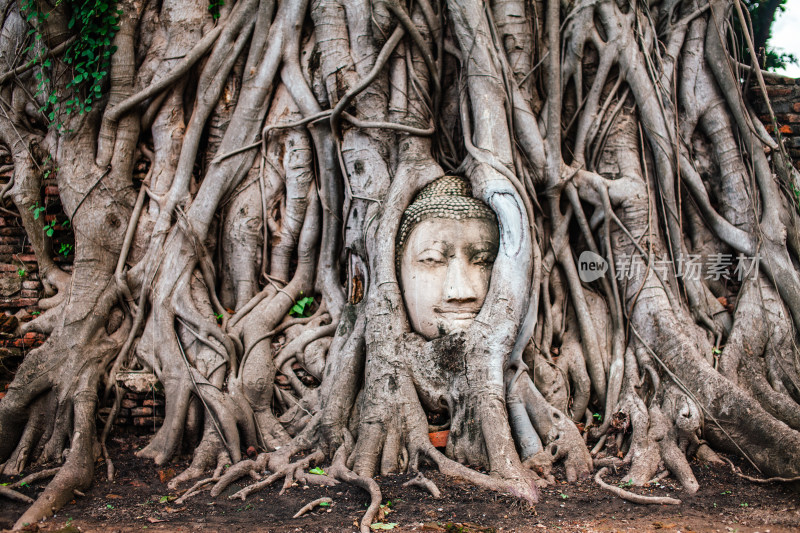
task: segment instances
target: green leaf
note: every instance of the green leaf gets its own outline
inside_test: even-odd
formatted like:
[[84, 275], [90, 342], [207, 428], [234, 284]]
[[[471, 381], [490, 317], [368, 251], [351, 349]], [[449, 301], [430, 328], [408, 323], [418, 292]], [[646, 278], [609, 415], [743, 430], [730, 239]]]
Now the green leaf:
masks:
[[370, 525], [370, 528], [374, 530], [390, 530], [395, 528], [398, 524], [399, 523], [374, 523]]
[[324, 502], [320, 502], [319, 505], [321, 507], [330, 507], [331, 505], [331, 503], [326, 501], [322, 501]]
[[325, 471], [321, 468], [319, 467], [315, 467], [311, 469], [310, 468], [309, 473], [317, 475], [326, 475]]
[[304, 297], [297, 301], [295, 305], [293, 305], [289, 312], [290, 316], [301, 317], [307, 317], [311, 315], [311, 306], [314, 301], [313, 297]]

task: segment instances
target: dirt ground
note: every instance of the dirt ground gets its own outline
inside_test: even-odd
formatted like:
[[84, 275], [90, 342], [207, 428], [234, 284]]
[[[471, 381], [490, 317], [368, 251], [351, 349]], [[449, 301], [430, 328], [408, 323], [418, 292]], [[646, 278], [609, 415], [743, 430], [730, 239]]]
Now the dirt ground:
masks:
[[[543, 489], [540, 502], [533, 507], [511, 498], [486, 491], [432, 472], [428, 473], [442, 491], [442, 498], [437, 500], [418, 489], [402, 487], [408, 475], [378, 478], [388, 513], [376, 531], [441, 531], [457, 533], [489, 532], [590, 531], [693, 531], [777, 533], [800, 530], [800, 485], [757, 485], [734, 476], [728, 468], [694, 464], [694, 469], [701, 488], [695, 496], [684, 495], [671, 477], [639, 492], [676, 497], [684, 502], [678, 506], [644, 506], [626, 502], [602, 490], [591, 480], [570, 484], [562, 483]], [[117, 479], [110, 483], [105, 480], [105, 466], [98, 463], [96, 481], [84, 497], [78, 497], [50, 519], [28, 529], [64, 533], [83, 531], [107, 532], [152, 530], [175, 532], [206, 531], [245, 532], [353, 532], [368, 503], [368, 497], [362, 490], [342, 484], [328, 488], [295, 486], [280, 496], [278, 486], [252, 495], [245, 501], [227, 499], [229, 495], [252, 481], [242, 480], [217, 499], [211, 499], [207, 492], [199, 494], [180, 507], [171, 501], [181, 493], [168, 491], [165, 479], [187, 466], [188, 458], [176, 461], [164, 468], [156, 467], [152, 462], [136, 459], [132, 452], [145, 445], [148, 436], [129, 435], [123, 438], [114, 438], [109, 450], [117, 469]], [[24, 504], [3, 500], [0, 504], [0, 528], [9, 528], [24, 510]], [[298, 519], [291, 518], [303, 505], [322, 496], [333, 498], [332, 506], [315, 510]], [[33, 498], [45, 485], [41, 483], [20, 490]], [[13, 478], [1, 477], [0, 483], [13, 482]], [[608, 476], [607, 483], [618, 482], [613, 476]]]

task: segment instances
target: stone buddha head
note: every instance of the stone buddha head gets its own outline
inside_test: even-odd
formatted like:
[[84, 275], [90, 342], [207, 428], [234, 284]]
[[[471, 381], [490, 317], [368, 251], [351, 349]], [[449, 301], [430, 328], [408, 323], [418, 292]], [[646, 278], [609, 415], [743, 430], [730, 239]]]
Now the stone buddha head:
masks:
[[499, 231], [495, 214], [482, 202], [471, 195], [471, 186], [467, 180], [456, 176], [445, 176], [426, 186], [404, 212], [397, 238], [396, 248], [397, 268], [405, 305], [412, 328], [427, 340], [464, 330], [472, 323], [483, 305], [489, 286], [493, 264], [498, 251]]

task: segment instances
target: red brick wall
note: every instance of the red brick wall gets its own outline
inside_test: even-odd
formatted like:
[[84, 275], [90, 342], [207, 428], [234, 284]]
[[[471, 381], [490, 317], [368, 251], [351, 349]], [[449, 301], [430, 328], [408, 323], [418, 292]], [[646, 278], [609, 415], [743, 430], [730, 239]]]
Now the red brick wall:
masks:
[[[800, 79], [780, 78], [771, 76], [764, 79], [772, 108], [776, 116], [779, 131], [783, 139], [785, 147], [796, 167], [800, 170]], [[768, 111], [760, 90], [757, 86], [753, 86], [750, 95], [751, 103], [769, 132], [773, 133], [773, 128]]]
[[[34, 253], [13, 203], [10, 199], [6, 199], [0, 214], [0, 395], [2, 395], [15, 368], [30, 349], [41, 344], [45, 339], [44, 335], [30, 332], [22, 337], [15, 335], [17, 321], [9, 318], [12, 314], [23, 321], [28, 320], [40, 312], [36, 304], [42, 296], [42, 286]], [[66, 219], [62, 210], [55, 179], [51, 178], [45, 181], [42, 189], [45, 222], [49, 222], [58, 217], [60, 222]], [[72, 242], [72, 233], [59, 227], [54, 236], [55, 246], [60, 247], [60, 242]], [[71, 257], [58, 256], [55, 260], [67, 271], [71, 266]], [[8, 183], [9, 175], [0, 176], [0, 185]]]

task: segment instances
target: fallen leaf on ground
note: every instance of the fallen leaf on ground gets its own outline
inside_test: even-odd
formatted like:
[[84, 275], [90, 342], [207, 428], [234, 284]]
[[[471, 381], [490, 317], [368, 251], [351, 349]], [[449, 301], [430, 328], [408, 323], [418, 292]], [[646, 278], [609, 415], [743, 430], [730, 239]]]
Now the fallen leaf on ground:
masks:
[[159, 470], [158, 474], [159, 478], [162, 483], [166, 483], [175, 477], [176, 473], [173, 468], [169, 468], [164, 470]]
[[673, 523], [670, 523], [654, 522], [652, 526], [656, 529], [671, 528], [675, 528], [677, 524]]

